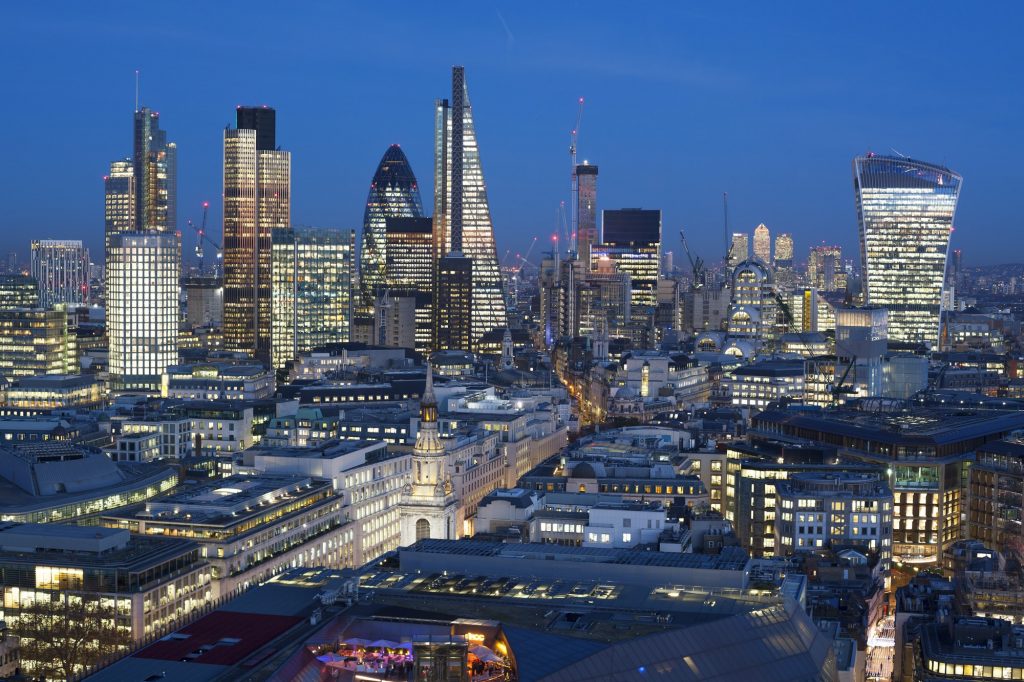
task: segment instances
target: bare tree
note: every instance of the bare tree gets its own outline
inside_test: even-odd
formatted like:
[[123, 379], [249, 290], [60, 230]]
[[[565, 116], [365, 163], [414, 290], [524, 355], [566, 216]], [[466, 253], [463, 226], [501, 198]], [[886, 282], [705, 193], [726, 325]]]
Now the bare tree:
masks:
[[34, 676], [49, 679], [71, 679], [81, 674], [83, 669], [96, 665], [111, 656], [127, 649], [132, 641], [130, 629], [117, 624], [117, 609], [88, 598], [80, 599], [65, 593], [54, 595], [50, 601], [35, 601], [20, 609], [13, 631], [22, 638], [21, 651], [26, 670]]

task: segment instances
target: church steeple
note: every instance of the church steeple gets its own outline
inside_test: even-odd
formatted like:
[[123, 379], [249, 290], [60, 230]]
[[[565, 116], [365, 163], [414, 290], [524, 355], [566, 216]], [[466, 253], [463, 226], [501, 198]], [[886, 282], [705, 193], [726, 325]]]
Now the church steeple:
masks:
[[426, 384], [420, 402], [420, 423], [416, 441], [414, 454], [420, 453], [430, 455], [443, 454], [444, 450], [438, 432], [438, 404], [433, 388], [432, 367], [428, 361], [427, 365]]
[[421, 429], [422, 423], [429, 422], [437, 423], [438, 408], [436, 397], [433, 390], [432, 367], [428, 360], [426, 375], [426, 385], [420, 401], [420, 411]]

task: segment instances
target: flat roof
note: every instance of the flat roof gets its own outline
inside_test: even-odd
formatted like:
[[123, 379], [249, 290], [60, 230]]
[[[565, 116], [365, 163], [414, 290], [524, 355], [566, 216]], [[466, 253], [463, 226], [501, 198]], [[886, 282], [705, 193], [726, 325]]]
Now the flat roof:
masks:
[[943, 444], [965, 441], [1024, 428], [1024, 412], [988, 410], [968, 410], [912, 407], [894, 412], [870, 412], [846, 409], [824, 411], [812, 413], [781, 410], [766, 410], [753, 418], [755, 428], [761, 423], [791, 426], [811, 431], [818, 431], [894, 444], [912, 442]]
[[556, 559], [633, 566], [653, 566], [738, 571], [745, 570], [749, 560], [746, 551], [738, 547], [724, 547], [719, 555], [687, 553], [657, 552], [627, 549], [567, 546], [543, 543], [508, 544], [500, 542], [473, 540], [457, 540], [425, 539], [399, 551], [404, 552], [438, 554], [448, 554], [453, 556], [504, 557], [511, 559], [554, 557]]

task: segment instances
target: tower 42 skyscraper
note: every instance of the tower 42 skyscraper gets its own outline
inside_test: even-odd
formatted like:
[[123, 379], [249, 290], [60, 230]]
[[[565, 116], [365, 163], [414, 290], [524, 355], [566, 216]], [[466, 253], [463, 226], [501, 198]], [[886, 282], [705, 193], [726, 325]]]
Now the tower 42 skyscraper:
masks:
[[269, 365], [271, 348], [271, 307], [272, 229], [290, 226], [290, 153], [275, 148], [275, 118], [270, 108], [238, 107], [237, 128], [224, 130], [224, 346], [229, 350], [248, 352]]
[[496, 252], [493, 228], [471, 107], [463, 67], [455, 66], [452, 73], [452, 101], [442, 100], [437, 102], [435, 116], [435, 237], [438, 241], [438, 257], [454, 253], [472, 260], [472, 329], [469, 335], [472, 345], [476, 345], [486, 332], [507, 326], [506, 310]]
[[867, 304], [885, 307], [889, 312], [889, 338], [896, 341], [938, 344], [943, 282], [954, 215], [962, 180], [961, 176], [944, 167], [907, 158], [869, 154], [853, 161], [854, 184], [860, 231], [861, 258]]

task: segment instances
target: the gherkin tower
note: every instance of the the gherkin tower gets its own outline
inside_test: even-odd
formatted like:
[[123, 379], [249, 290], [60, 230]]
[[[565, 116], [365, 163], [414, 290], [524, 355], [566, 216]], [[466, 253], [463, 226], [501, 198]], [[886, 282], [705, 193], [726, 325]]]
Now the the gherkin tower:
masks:
[[377, 290], [386, 284], [386, 222], [388, 218], [419, 217], [423, 216], [419, 186], [406, 156], [398, 144], [393, 144], [385, 152], [372, 179], [364, 214], [363, 232], [360, 256], [360, 305], [365, 312], [372, 308]]

